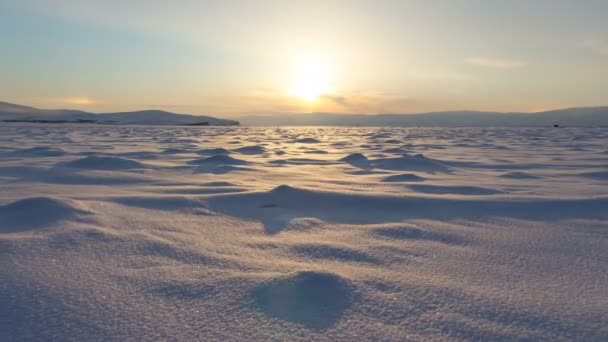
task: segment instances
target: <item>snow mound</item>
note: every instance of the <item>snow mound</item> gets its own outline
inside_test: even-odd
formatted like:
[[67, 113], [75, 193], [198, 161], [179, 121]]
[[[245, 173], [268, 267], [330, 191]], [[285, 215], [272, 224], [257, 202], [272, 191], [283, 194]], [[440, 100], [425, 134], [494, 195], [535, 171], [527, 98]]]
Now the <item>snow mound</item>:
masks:
[[249, 164], [245, 161], [240, 159], [234, 158], [224, 154], [214, 155], [209, 157], [193, 160], [189, 162], [189, 164], [208, 165], [241, 165]]
[[580, 176], [597, 180], [608, 181], [608, 171], [597, 171], [599, 172], [594, 172], [584, 173], [580, 174]]
[[450, 186], [428, 185], [409, 185], [408, 188], [418, 192], [426, 193], [431, 194], [447, 194], [470, 195], [489, 195], [501, 193], [501, 191], [499, 190], [488, 188], [472, 186]]
[[311, 150], [305, 151], [302, 153], [313, 154], [328, 154], [329, 152], [325, 150], [321, 150], [315, 149], [316, 150]]
[[255, 171], [255, 169], [251, 168], [237, 166], [231, 165], [221, 165], [214, 167], [211, 170], [203, 166], [199, 166], [195, 171], [195, 173], [202, 173], [223, 174], [239, 171], [244, 172], [251, 171]]
[[286, 160], [272, 160], [267, 163], [278, 166], [287, 165], [288, 163], [288, 161]]
[[253, 290], [251, 296], [255, 305], [263, 312], [271, 316], [294, 323], [305, 325], [306, 327], [320, 330], [328, 328], [335, 324], [341, 317], [346, 309], [350, 307], [354, 298], [353, 286], [345, 279], [335, 274], [309, 271], [304, 271], [292, 274], [288, 276], [270, 279]]
[[113, 171], [134, 169], [143, 168], [144, 164], [136, 161], [124, 158], [118, 157], [94, 156], [88, 156], [83, 158], [57, 164], [57, 166], [73, 168], [96, 170], [102, 170]]
[[259, 145], [253, 145], [249, 146], [246, 146], [234, 149], [233, 151], [242, 154], [254, 155], [255, 154], [261, 154], [266, 152], [266, 150], [263, 146]]
[[349, 162], [353, 162], [366, 161], [368, 160], [366, 156], [360, 153], [353, 153], [349, 155], [340, 159], [339, 161]]
[[197, 154], [202, 155], [223, 155], [228, 154], [231, 152], [229, 150], [222, 148], [211, 148], [207, 149], [202, 149], [196, 152]]
[[312, 144], [316, 143], [320, 143], [321, 142], [317, 139], [313, 138], [299, 138], [301, 139], [296, 139], [295, 142], [300, 143]]
[[13, 157], [55, 157], [62, 156], [67, 153], [61, 149], [52, 147], [42, 146], [37, 147], [22, 149], [10, 152], [9, 155]]
[[386, 177], [382, 179], [382, 182], [421, 182], [427, 180], [426, 178], [418, 176], [414, 174], [401, 174], [397, 175], [393, 175]]
[[228, 187], [237, 186], [237, 184], [225, 181], [217, 181], [213, 182], [207, 182], [199, 185], [202, 185], [200, 186], [213, 187]]
[[376, 168], [380, 169], [402, 171], [418, 171], [431, 173], [436, 172], [446, 172], [450, 169], [438, 160], [428, 158], [421, 154], [413, 155], [404, 154], [400, 157], [392, 158], [383, 158], [370, 160], [371, 165]]
[[511, 172], [500, 175], [499, 177], [503, 178], [512, 179], [537, 179], [542, 178], [542, 177], [524, 172]]
[[179, 148], [167, 148], [160, 153], [165, 154], [169, 154], [167, 155], [176, 154], [181, 154], [191, 152], [187, 149]]
[[285, 194], [289, 193], [293, 193], [301, 191], [301, 190], [288, 185], [282, 184], [284, 185], [280, 185], [271, 190], [271, 193], [281, 193]]
[[91, 212], [83, 208], [75, 202], [70, 200], [66, 200], [49, 197], [34, 197], [22, 199], [2, 206], [0, 206], [0, 232], [10, 232], [21, 231], [39, 228], [50, 225], [63, 220], [76, 220], [85, 215], [91, 214]]

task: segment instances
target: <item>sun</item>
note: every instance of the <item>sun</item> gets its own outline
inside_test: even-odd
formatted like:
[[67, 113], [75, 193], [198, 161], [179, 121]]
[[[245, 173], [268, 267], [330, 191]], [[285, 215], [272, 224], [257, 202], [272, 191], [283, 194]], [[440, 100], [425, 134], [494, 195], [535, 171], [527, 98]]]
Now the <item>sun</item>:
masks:
[[336, 89], [329, 83], [329, 70], [328, 66], [317, 58], [308, 58], [300, 61], [296, 66], [293, 80], [291, 85], [288, 90], [288, 95], [299, 99], [311, 102], [317, 101], [321, 96], [333, 93]]

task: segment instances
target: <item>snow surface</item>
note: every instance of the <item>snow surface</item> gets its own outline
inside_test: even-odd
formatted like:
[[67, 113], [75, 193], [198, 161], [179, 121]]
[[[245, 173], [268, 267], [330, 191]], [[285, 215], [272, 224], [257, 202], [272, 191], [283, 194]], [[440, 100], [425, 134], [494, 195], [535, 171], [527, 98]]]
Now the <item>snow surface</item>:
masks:
[[0, 341], [29, 340], [224, 340], [568, 340], [607, 341], [608, 333], [608, 130], [596, 128], [335, 128], [174, 127], [10, 124], [0, 125]]

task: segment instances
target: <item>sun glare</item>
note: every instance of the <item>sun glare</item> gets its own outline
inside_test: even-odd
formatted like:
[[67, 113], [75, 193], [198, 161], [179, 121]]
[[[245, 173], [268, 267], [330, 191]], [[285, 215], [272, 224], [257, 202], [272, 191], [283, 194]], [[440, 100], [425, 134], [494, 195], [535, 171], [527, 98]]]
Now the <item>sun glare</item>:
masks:
[[297, 64], [293, 81], [287, 93], [292, 97], [311, 102], [318, 100], [321, 96], [333, 93], [336, 89], [329, 83], [329, 71], [327, 65], [323, 63], [318, 59], [312, 58], [303, 60]]

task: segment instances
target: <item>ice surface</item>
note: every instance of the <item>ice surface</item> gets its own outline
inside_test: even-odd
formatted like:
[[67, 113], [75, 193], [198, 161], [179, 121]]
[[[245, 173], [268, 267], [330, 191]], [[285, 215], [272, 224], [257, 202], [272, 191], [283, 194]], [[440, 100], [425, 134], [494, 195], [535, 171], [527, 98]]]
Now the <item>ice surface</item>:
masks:
[[371, 128], [353, 127], [295, 128], [42, 125], [9, 123], [0, 126], [0, 341], [29, 340], [397, 340], [608, 340], [608, 130], [597, 128]]

